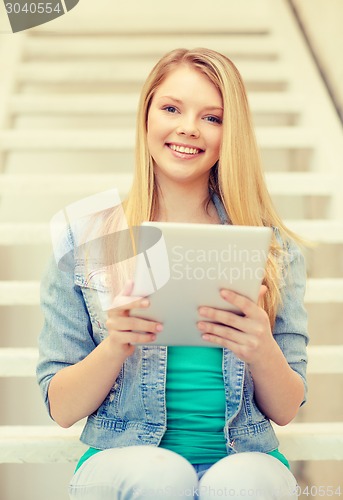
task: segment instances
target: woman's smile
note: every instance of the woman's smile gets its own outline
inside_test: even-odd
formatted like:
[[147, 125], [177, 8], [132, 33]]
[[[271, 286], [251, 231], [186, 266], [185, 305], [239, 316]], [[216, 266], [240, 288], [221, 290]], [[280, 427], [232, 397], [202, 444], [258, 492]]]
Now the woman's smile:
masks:
[[191, 145], [186, 144], [174, 143], [167, 143], [166, 145], [171, 151], [173, 155], [177, 158], [189, 160], [192, 160], [198, 157], [201, 154], [205, 151], [201, 149]]

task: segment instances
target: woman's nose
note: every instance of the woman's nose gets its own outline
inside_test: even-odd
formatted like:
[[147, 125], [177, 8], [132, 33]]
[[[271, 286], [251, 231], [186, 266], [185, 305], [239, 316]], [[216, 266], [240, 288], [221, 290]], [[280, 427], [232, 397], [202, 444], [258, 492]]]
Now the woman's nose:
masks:
[[198, 138], [200, 134], [198, 128], [193, 120], [183, 120], [178, 126], [176, 131], [178, 135], [183, 135]]

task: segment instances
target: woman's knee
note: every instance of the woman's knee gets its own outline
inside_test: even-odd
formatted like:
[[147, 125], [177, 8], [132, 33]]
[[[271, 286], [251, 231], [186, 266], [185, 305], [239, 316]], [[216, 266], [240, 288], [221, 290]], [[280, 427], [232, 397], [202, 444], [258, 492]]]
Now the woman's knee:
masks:
[[234, 499], [237, 498], [244, 498], [264, 500], [281, 500], [285, 499], [289, 500], [297, 498], [296, 491], [296, 480], [288, 468], [277, 459], [265, 453], [251, 452], [240, 453], [226, 457], [215, 464], [208, 470], [202, 478], [199, 485], [200, 499], [203, 500], [212, 499], [217, 497]]
[[[89, 498], [93, 500], [122, 499], [139, 499], [184, 498], [190, 498], [189, 490], [197, 487], [197, 476], [191, 464], [181, 456], [168, 450], [150, 446], [133, 446], [117, 449], [111, 449], [100, 452], [86, 461], [75, 475], [70, 485], [70, 494], [72, 499], [78, 499]], [[101, 490], [101, 496], [96, 496], [95, 491]], [[93, 492], [90, 497], [88, 492]]]

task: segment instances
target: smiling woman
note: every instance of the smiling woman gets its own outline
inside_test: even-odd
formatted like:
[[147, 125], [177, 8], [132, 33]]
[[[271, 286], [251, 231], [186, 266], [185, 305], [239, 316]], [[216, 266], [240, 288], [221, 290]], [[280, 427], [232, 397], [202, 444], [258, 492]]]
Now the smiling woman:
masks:
[[[98, 284], [88, 279], [86, 259], [78, 258], [69, 273], [61, 271], [53, 261], [42, 283], [42, 302], [46, 320], [40, 338], [40, 356], [37, 373], [47, 407], [53, 419], [65, 428], [88, 416], [81, 438], [90, 448], [80, 461], [70, 484], [70, 499], [83, 500], [190, 498], [210, 499], [223, 496], [223, 491], [230, 491], [230, 498], [250, 497], [267, 500], [296, 498], [296, 481], [288, 468], [287, 459], [278, 451], [278, 443], [270, 419], [282, 426], [290, 421], [306, 398], [306, 364], [307, 324], [303, 301], [305, 285], [304, 261], [292, 235], [277, 216], [265, 185], [244, 85], [236, 66], [223, 55], [208, 49], [177, 49], [165, 55], [152, 70], [143, 87], [138, 110], [135, 171], [132, 188], [122, 207], [130, 227], [138, 226], [144, 221], [160, 221], [273, 227], [273, 236], [258, 304], [226, 288], [217, 293], [239, 314], [202, 304], [198, 311], [203, 320], [194, 323], [207, 343], [204, 347], [162, 346], [151, 345], [163, 328], [162, 322], [145, 319], [133, 310], [148, 308], [150, 299], [132, 296], [133, 282], [127, 281], [117, 299], [119, 305], [106, 313], [101, 309]], [[118, 209], [95, 215], [105, 235], [114, 234], [120, 225]], [[112, 282], [119, 289], [121, 275], [113, 273]], [[215, 255], [220, 265], [225, 264], [225, 255]], [[168, 306], [177, 315], [178, 309], [172, 301]], [[104, 253], [117, 250], [107, 245]], [[205, 257], [191, 253], [189, 259]], [[75, 245], [68, 236], [68, 249]]]

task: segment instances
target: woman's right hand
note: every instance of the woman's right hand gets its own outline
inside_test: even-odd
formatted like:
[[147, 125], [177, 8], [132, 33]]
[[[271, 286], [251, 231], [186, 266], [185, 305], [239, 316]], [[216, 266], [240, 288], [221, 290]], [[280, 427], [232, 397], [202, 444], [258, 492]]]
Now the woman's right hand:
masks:
[[[120, 351], [124, 358], [131, 356], [135, 349], [134, 343], [152, 343], [156, 338], [156, 334], [163, 330], [163, 325], [159, 322], [149, 320], [130, 315], [131, 310], [141, 308], [147, 308], [150, 304], [148, 298], [142, 297], [135, 297], [131, 295], [133, 288], [133, 281], [129, 281], [114, 302], [115, 307], [108, 311], [108, 318], [106, 322], [106, 326], [108, 330], [108, 341], [115, 352]], [[135, 331], [148, 332], [146, 333], [136, 333]]]

